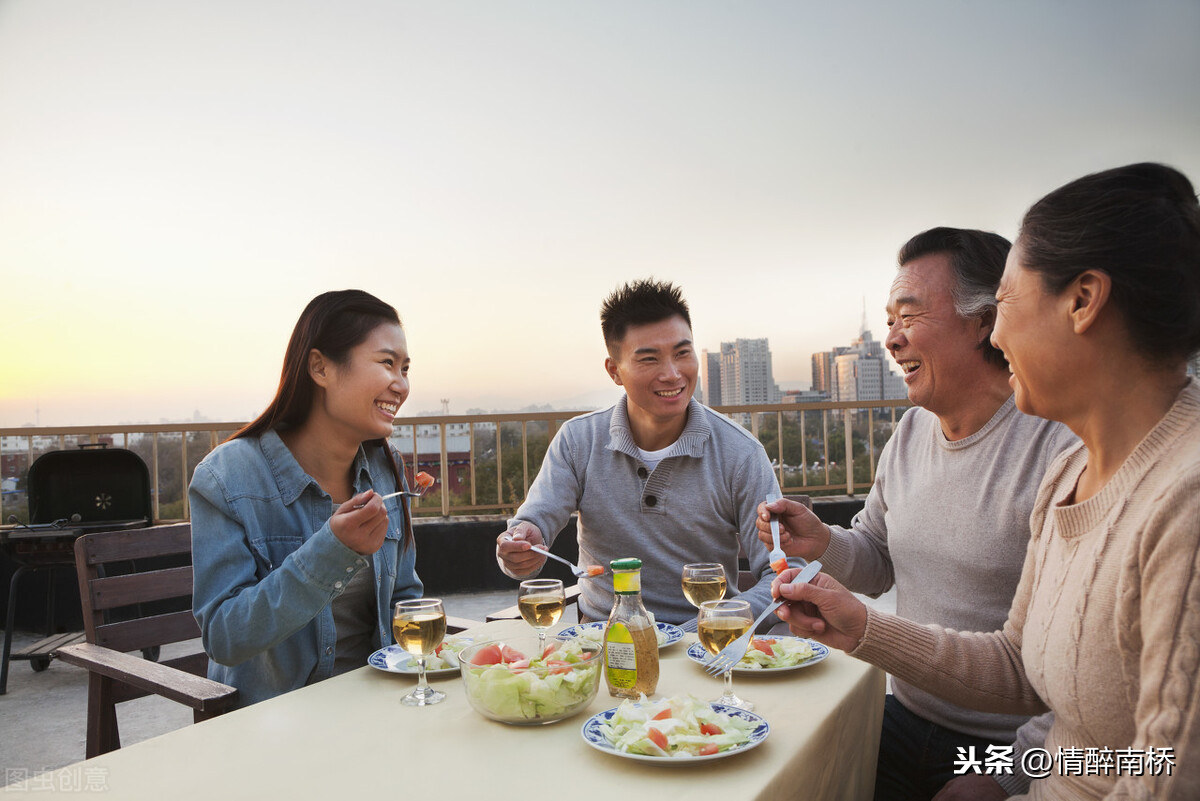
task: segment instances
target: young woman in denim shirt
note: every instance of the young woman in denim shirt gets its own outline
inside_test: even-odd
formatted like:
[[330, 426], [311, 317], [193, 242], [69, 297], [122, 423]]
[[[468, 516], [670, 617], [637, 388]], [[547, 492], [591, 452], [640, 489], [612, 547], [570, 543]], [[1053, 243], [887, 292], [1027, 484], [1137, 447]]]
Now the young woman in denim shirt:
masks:
[[193, 609], [210, 659], [208, 677], [238, 687], [241, 705], [253, 703], [363, 665], [374, 650], [390, 642], [391, 609], [397, 600], [421, 597], [407, 498], [380, 499], [382, 495], [408, 488], [397, 457], [388, 444], [393, 418], [408, 395], [409, 358], [405, 335], [396, 310], [363, 291], [349, 290], [320, 294], [303, 311], [289, 341], [277, 394], [265, 412], [208, 455], [196, 469], [189, 491], [192, 518], [194, 577]]

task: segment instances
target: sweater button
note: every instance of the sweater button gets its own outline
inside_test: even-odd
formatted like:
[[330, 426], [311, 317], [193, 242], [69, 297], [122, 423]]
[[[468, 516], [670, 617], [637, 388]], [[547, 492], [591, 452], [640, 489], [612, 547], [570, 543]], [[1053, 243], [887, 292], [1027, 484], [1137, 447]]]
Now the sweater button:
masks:
[[644, 501], [647, 506], [652, 507], [656, 506], [657, 502], [657, 496], [649, 495], [646, 496]]
[[649, 474], [645, 467], [639, 467], [637, 471], [638, 476], [643, 479], [647, 478]]

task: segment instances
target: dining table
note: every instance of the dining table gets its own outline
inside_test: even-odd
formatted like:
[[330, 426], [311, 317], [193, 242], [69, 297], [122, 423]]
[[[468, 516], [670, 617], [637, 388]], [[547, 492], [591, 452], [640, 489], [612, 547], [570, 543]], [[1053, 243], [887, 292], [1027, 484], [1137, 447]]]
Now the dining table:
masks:
[[[60, 769], [57, 775], [26, 780], [28, 787], [72, 787], [72, 796], [92, 789], [123, 801], [267, 799], [398, 798], [444, 801], [455, 799], [604, 799], [626, 796], [660, 799], [790, 799], [848, 801], [871, 798], [885, 695], [885, 673], [836, 650], [815, 665], [757, 676], [735, 672], [734, 688], [770, 726], [767, 736], [756, 747], [715, 759], [664, 758], [651, 763], [595, 749], [582, 738], [582, 725], [592, 716], [619, 705], [601, 678], [597, 695], [585, 710], [566, 720], [539, 726], [513, 726], [487, 719], [471, 708], [459, 675], [431, 676], [430, 683], [447, 694], [443, 703], [422, 707], [403, 706], [400, 699], [416, 684], [416, 676], [366, 666], [280, 696]], [[654, 699], [688, 694], [712, 701], [722, 692], [721, 677], [712, 677], [685, 653], [697, 635], [686, 633], [681, 641], [660, 648], [660, 676]], [[530, 631], [522, 620], [499, 620], [462, 632], [476, 642], [516, 636]], [[4, 788], [20, 793], [21, 784]]]

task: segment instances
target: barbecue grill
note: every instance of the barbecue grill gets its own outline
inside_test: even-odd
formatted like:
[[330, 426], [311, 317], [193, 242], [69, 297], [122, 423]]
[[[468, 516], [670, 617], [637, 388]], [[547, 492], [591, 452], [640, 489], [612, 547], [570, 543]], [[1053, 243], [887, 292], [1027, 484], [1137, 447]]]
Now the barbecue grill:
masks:
[[[46, 452], [30, 466], [27, 485], [30, 523], [0, 529], [0, 548], [8, 560], [18, 565], [10, 580], [2, 659], [0, 663], [0, 694], [5, 694], [10, 659], [28, 660], [35, 671], [47, 669], [54, 650], [80, 637], [75, 633], [52, 636], [56, 590], [52, 572], [66, 568], [74, 572], [73, 542], [81, 535], [95, 531], [149, 526], [152, 518], [150, 476], [145, 462], [133, 451], [98, 445], [81, 445], [79, 449]], [[47, 638], [12, 654], [11, 647], [19, 580], [26, 574], [47, 570], [51, 575], [47, 590]]]

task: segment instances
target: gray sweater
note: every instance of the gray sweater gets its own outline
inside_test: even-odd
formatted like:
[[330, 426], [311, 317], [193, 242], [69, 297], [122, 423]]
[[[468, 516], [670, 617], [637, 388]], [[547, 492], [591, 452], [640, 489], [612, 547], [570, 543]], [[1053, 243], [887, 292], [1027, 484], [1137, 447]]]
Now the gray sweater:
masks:
[[[907, 411], [881, 455], [875, 482], [862, 511], [854, 519], [851, 530], [832, 525], [830, 546], [820, 558], [826, 571], [854, 591], [876, 595], [896, 586], [897, 616], [921, 623], [932, 623], [962, 631], [994, 632], [1004, 625], [1021, 573], [1030, 536], [1030, 516], [1041, 479], [1055, 456], [1078, 441], [1063, 425], [1020, 413], [1011, 395], [981, 430], [966, 438], [951, 442], [943, 435], [937, 415], [919, 407]], [[1000, 742], [1017, 741], [1018, 752], [1043, 741], [1050, 719], [1035, 721], [1016, 735], [1028, 717], [980, 712], [957, 706], [899, 679], [892, 678], [893, 693], [910, 711], [949, 729]]]
[[[539, 472], [510, 526], [522, 521], [534, 524], [551, 543], [577, 509], [580, 564], [608, 565], [612, 559], [635, 556], [642, 560], [642, 597], [647, 608], [658, 620], [678, 624], [695, 617], [696, 610], [681, 593], [681, 570], [684, 563], [706, 561], [723, 563], [729, 582], [726, 598], [736, 596], [739, 546], [748, 554], [751, 572], [760, 577], [756, 585], [742, 594], [757, 615], [770, 601], [771, 570], [767, 550], [756, 537], [756, 506], [779, 487], [762, 445], [745, 429], [694, 400], [689, 403], [687, 424], [675, 445], [675, 454], [662, 460], [651, 473], [640, 460], [628, 421], [627, 398], [623, 397], [615, 406], [568, 420], [553, 438]], [[580, 612], [590, 619], [607, 619], [613, 603], [611, 575], [581, 581]]]

